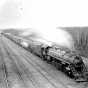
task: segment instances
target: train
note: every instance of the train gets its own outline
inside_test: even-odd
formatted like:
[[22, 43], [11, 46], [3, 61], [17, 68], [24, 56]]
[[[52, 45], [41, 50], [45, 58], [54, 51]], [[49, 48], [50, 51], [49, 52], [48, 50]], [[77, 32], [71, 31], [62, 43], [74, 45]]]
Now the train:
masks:
[[33, 39], [31, 39], [27, 40], [20, 37], [18, 37], [8, 33], [2, 33], [2, 35], [3, 35], [7, 38], [11, 40], [22, 47], [34, 54], [38, 56], [43, 60], [47, 62], [55, 65], [57, 69], [63, 72], [71, 78], [78, 82], [88, 82], [88, 59], [82, 56], [78, 55], [75, 51], [71, 51], [71, 50], [65, 47], [60, 46], [56, 44], [50, 43], [52, 44], [48, 44], [38, 41], [37, 41]]

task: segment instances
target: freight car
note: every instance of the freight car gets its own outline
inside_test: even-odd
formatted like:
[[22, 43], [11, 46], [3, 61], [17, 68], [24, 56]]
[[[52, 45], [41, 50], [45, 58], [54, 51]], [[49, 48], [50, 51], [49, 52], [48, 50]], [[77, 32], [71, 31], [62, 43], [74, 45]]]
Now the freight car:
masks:
[[[35, 54], [39, 56], [44, 60], [48, 62], [50, 62], [56, 64], [56, 67], [60, 70], [64, 72], [69, 76], [72, 78], [73, 78], [77, 81], [78, 79], [82, 79], [84, 80], [78, 80], [80, 81], [88, 81], [88, 74], [87, 69], [83, 60], [83, 58], [86, 59], [83, 57], [78, 55], [74, 52], [68, 49], [66, 49], [60, 46], [60, 47], [55, 45], [51, 45], [45, 44], [41, 42], [35, 40], [31, 40], [30, 38], [30, 40], [25, 42], [26, 41], [22, 39], [12, 35], [8, 34], [4, 34], [4, 36], [5, 36], [16, 43], [28, 50]], [[76, 61], [77, 63], [74, 62]], [[80, 63], [81, 61], [81, 65]], [[77, 64], [79, 65], [76, 65]]]
[[11, 35], [10, 33], [2, 33], [3, 35], [12, 41], [18, 44], [19, 45], [23, 45], [21, 43], [25, 41], [20, 37]]

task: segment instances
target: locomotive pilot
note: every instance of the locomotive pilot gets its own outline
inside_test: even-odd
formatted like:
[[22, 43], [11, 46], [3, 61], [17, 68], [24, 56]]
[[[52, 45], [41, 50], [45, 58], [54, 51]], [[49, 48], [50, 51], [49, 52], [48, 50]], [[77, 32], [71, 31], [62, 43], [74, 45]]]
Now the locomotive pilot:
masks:
[[81, 57], [80, 56], [76, 56], [73, 61], [75, 68], [79, 74], [84, 72], [85, 66], [83, 61]]

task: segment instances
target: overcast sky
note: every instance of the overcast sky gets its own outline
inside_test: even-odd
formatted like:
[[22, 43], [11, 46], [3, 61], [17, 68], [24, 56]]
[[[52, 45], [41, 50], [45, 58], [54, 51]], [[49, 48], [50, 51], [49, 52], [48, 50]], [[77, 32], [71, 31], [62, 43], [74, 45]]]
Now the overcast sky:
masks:
[[23, 28], [21, 27], [28, 28], [28, 27], [31, 28], [47, 28], [51, 27], [55, 28], [59, 26], [61, 27], [62, 26], [88, 26], [88, 2], [87, 2], [88, 0], [0, 0], [0, 28], [8, 28], [12, 27], [15, 28]]

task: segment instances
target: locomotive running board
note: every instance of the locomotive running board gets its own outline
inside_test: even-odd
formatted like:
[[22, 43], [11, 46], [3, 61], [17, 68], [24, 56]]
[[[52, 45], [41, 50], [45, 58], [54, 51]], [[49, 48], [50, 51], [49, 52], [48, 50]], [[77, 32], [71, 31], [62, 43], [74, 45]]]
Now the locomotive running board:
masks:
[[75, 81], [78, 82], [88, 82], [88, 81]]
[[74, 80], [77, 82], [88, 82], [88, 80]]

